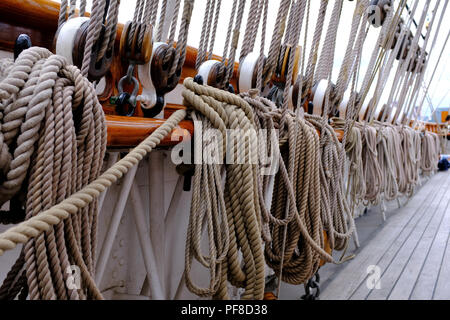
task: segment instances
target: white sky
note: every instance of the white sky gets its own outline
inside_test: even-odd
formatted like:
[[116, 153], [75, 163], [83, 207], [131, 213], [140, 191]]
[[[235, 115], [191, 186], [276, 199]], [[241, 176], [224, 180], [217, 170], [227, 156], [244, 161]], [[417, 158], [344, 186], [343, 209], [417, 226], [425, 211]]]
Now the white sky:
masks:
[[[446, 48], [435, 76], [429, 94], [435, 107], [442, 101], [440, 107], [450, 107], [450, 43]], [[336, 78], [345, 53], [356, 1], [344, 1], [344, 6], [338, 32], [333, 75]], [[222, 55], [232, 4], [232, 0], [222, 0], [221, 14], [219, 20], [214, 51], [218, 55]], [[194, 10], [189, 33], [188, 44], [194, 47], [198, 47], [203, 19], [203, 15], [207, 0], [195, 0]], [[450, 27], [450, 9], [448, 9], [439, 32], [439, 36], [432, 53], [424, 83], [428, 84]], [[370, 59], [380, 29], [371, 28], [364, 47], [361, 70], [363, 72], [360, 77], [361, 81]], [[270, 42], [280, 0], [269, 0], [269, 11], [266, 39], [266, 51]], [[119, 20], [123, 22], [132, 19], [136, 0], [121, 0]], [[308, 38], [310, 44], [314, 31], [316, 18], [318, 14], [320, 4], [320, 0], [311, 0], [311, 16], [308, 28]], [[423, 7], [427, 0], [416, 0], [420, 2], [414, 19], [419, 22]], [[241, 42], [246, 23], [246, 18], [250, 5], [251, 0], [247, 0], [241, 32]], [[326, 22], [322, 39], [325, 37], [325, 33], [334, 3], [334, 1], [329, 1]], [[436, 1], [440, 1], [439, 15], [444, 4], [445, 0], [431, 0], [431, 9], [436, 5]], [[389, 82], [382, 98], [382, 102], [386, 101], [390, 88]], [[434, 30], [428, 45], [430, 48], [436, 29], [438, 16], [435, 23]], [[429, 113], [426, 101], [423, 110], [425, 114]], [[411, 9], [415, 0], [408, 0], [408, 4]], [[256, 46], [259, 51], [258, 43], [260, 35], [258, 35]], [[299, 42], [303, 44], [303, 34]], [[92, 0], [88, 0], [89, 8]], [[307, 55], [310, 50], [307, 46]], [[399, 0], [394, 0], [398, 5]], [[301, 33], [304, 34], [304, 26]]]

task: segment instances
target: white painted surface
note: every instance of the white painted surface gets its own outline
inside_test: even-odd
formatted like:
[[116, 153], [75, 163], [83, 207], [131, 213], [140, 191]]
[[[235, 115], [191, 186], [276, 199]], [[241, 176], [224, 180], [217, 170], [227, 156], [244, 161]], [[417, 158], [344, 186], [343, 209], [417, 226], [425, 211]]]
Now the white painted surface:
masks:
[[72, 56], [74, 45], [75, 39], [77, 32], [84, 22], [89, 21], [89, 18], [85, 17], [75, 17], [77, 18], [70, 19], [64, 23], [59, 32], [58, 37], [56, 43], [56, 54], [60, 55], [66, 58], [69, 64], [73, 64], [73, 60]]

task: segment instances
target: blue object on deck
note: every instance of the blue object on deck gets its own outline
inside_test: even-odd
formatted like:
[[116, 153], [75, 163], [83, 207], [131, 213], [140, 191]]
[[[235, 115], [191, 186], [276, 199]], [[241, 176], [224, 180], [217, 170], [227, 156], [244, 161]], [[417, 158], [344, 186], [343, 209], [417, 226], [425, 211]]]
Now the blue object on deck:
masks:
[[446, 159], [448, 158], [444, 158], [440, 160], [438, 164], [439, 171], [448, 171], [448, 170], [450, 167], [450, 162]]

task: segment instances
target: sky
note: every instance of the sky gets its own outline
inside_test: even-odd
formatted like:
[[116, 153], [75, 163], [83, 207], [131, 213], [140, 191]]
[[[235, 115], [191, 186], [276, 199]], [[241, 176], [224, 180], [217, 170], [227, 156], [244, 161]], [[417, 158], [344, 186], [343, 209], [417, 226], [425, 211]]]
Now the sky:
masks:
[[[447, 44], [429, 90], [429, 95], [434, 106], [450, 108], [450, 44]], [[351, 27], [352, 16], [356, 5], [356, 1], [345, 1], [339, 26], [335, 54], [335, 61], [333, 67], [333, 78], [336, 79], [344, 56]], [[431, 50], [431, 57], [424, 81], [428, 85], [442, 49], [450, 27], [450, 9], [447, 9], [443, 22], [441, 26], [435, 47]], [[188, 39], [188, 45], [198, 48], [202, 28], [203, 16], [207, 0], [195, 0], [194, 9]], [[218, 25], [214, 53], [222, 55], [229, 18], [233, 0], [222, 0], [221, 12]], [[371, 28], [366, 41], [362, 55], [361, 68], [362, 73], [366, 70], [379, 33], [381, 28]], [[266, 51], [272, 35], [280, 0], [269, 0], [269, 10], [266, 35]], [[119, 22], [125, 22], [132, 19], [136, 0], [122, 0], [119, 13]], [[310, 23], [308, 27], [308, 37], [310, 46], [320, 5], [320, 0], [311, 0]], [[423, 8], [427, 0], [407, 0], [408, 5], [411, 9], [415, 1], [419, 1], [417, 10], [414, 18], [419, 23]], [[322, 40], [325, 35], [333, 6], [335, 1], [329, 1]], [[241, 41], [242, 41], [251, 0], [247, 0], [241, 32]], [[431, 0], [431, 9], [439, 2], [438, 17], [444, 5], [445, 0]], [[437, 19], [427, 48], [430, 48], [436, 29]], [[429, 114], [430, 110], [426, 101], [423, 110], [424, 114]], [[386, 102], [389, 90], [385, 90], [381, 100]], [[259, 52], [260, 29], [256, 43], [256, 48]], [[303, 43], [305, 26], [299, 43]], [[391, 77], [386, 87], [390, 89], [392, 82]], [[88, 0], [88, 9], [92, 1]], [[307, 45], [307, 56], [310, 49]], [[362, 82], [364, 73], [360, 77]], [[397, 5], [399, 0], [394, 0]], [[432, 18], [430, 13], [428, 19]], [[412, 31], [416, 32], [414, 26]]]

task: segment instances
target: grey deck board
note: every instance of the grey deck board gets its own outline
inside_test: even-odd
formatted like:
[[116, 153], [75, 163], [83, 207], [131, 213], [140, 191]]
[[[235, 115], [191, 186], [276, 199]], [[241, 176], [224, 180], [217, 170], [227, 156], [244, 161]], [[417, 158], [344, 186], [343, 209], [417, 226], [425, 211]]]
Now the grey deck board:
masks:
[[433, 295], [433, 299], [438, 300], [450, 300], [450, 231], [447, 227], [447, 241], [446, 248], [442, 262], [440, 268], [439, 277], [437, 281], [435, 290]]
[[360, 249], [355, 258], [348, 263], [342, 266], [343, 268], [329, 284], [323, 292], [321, 296], [322, 299], [349, 299], [352, 295], [359, 287], [362, 282], [366, 280], [368, 266], [377, 264], [385, 251], [389, 249], [390, 245], [395, 241], [397, 235], [407, 224], [411, 218], [411, 211], [424, 203], [427, 198], [433, 195], [434, 189], [432, 184], [426, 184], [406, 205], [395, 214], [388, 213], [388, 221], [374, 237], [375, 240], [370, 241], [368, 245]]
[[[449, 201], [450, 197], [446, 196], [441, 202], [433, 217], [416, 246], [403, 270], [401, 275], [396, 282], [388, 298], [394, 300], [405, 300], [410, 298], [415, 287], [417, 280], [422, 272], [427, 272], [423, 268], [424, 264], [430, 256], [429, 254], [433, 244], [436, 239], [440, 228], [443, 224], [444, 218], [448, 215]], [[428, 291], [432, 294], [433, 290], [429, 287]], [[436, 256], [440, 256], [438, 252]], [[440, 254], [442, 257], [443, 251]], [[423, 290], [428, 290], [424, 288]]]
[[[351, 299], [373, 299], [377, 300], [382, 299], [386, 299], [390, 292], [394, 283], [401, 273], [404, 266], [407, 262], [411, 253], [414, 249], [425, 228], [428, 224], [436, 211], [438, 205], [442, 199], [444, 191], [436, 192], [433, 187], [433, 191], [429, 201], [423, 201], [416, 209], [416, 211], [410, 219], [405, 227], [390, 231], [397, 234], [395, 241], [391, 244], [387, 250], [381, 253], [381, 258], [374, 265], [380, 267], [382, 274], [380, 281], [381, 288], [377, 290], [369, 290], [366, 285], [365, 281], [361, 283], [357, 291], [351, 296]], [[379, 239], [375, 239], [371, 241], [376, 241]]]
[[436, 234], [431, 247], [427, 255], [419, 275], [415, 283], [414, 288], [409, 298], [412, 300], [432, 300], [438, 278], [448, 241], [450, 226], [450, 206], [448, 206], [444, 218]]
[[[371, 291], [367, 298], [371, 300], [378, 300], [388, 298], [395, 284], [402, 274], [410, 260], [411, 256], [415, 251], [420, 243], [426, 230], [439, 212], [445, 211], [445, 207], [447, 203], [445, 196], [447, 192], [445, 188], [439, 189], [429, 207], [423, 206], [423, 211], [419, 213], [419, 218], [411, 230], [406, 238], [398, 249], [393, 259], [390, 260], [387, 268], [382, 267], [383, 273], [381, 280], [381, 289]], [[397, 291], [407, 295], [406, 300], [413, 288], [408, 289], [404, 281], [402, 281], [403, 287], [397, 287]], [[445, 202], [445, 206], [441, 209], [441, 205]]]
[[[421, 265], [422, 265], [431, 244], [434, 235], [435, 235], [445, 213], [446, 208], [448, 205], [448, 199], [446, 190], [439, 191], [443, 194], [439, 202], [437, 207], [433, 206], [429, 208], [427, 214], [424, 213], [423, 217], [409, 237], [402, 247], [396, 258], [391, 262], [390, 267], [385, 273], [390, 276], [384, 285], [386, 289], [384, 292], [377, 290], [373, 291], [371, 299], [378, 298], [385, 298], [397, 300], [400, 299], [408, 299], [413, 289], [415, 281], [419, 274]], [[387, 296], [385, 294], [390, 290]]]
[[[450, 186], [450, 173], [439, 173], [428, 180], [412, 199], [401, 209], [387, 211], [388, 219], [368, 244], [358, 250], [356, 258], [341, 267], [342, 268], [328, 284], [323, 291], [320, 299], [450, 299], [450, 241], [449, 237], [450, 229], [450, 195], [448, 191]], [[382, 276], [380, 282], [381, 288], [372, 290], [367, 288], [366, 282], [368, 278], [367, 269], [371, 265], [380, 266]]]

